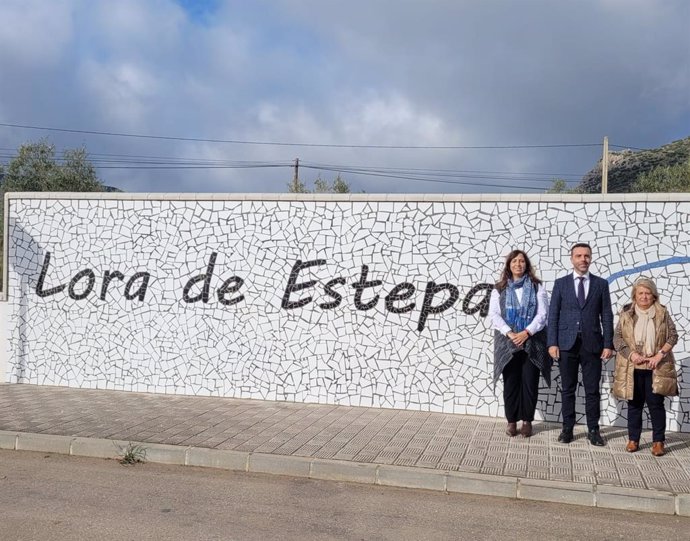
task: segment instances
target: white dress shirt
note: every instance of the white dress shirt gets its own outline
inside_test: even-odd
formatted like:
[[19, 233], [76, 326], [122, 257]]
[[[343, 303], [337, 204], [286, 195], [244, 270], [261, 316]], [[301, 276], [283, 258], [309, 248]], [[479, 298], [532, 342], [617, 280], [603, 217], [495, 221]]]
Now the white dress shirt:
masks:
[[[537, 312], [532, 322], [527, 325], [526, 329], [530, 335], [533, 335], [541, 330], [546, 326], [548, 315], [548, 295], [543, 284], [540, 284], [537, 293]], [[494, 329], [499, 331], [504, 335], [511, 331], [510, 326], [506, 323], [501, 314], [500, 307], [500, 293], [495, 289], [491, 292], [488, 315]], [[516, 293], [518, 301], [521, 302], [523, 288], [517, 288]]]

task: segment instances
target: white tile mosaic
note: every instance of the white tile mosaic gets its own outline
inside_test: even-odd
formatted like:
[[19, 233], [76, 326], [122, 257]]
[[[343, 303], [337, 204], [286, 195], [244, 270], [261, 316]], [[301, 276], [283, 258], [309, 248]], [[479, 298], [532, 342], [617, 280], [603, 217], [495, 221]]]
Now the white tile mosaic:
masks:
[[[615, 308], [625, 304], [632, 281], [642, 273], [654, 277], [681, 333], [681, 341], [676, 348], [681, 380], [681, 398], [667, 401], [670, 429], [690, 431], [689, 383], [682, 382], [688, 369], [687, 310], [690, 306], [688, 202], [435, 201], [251, 200], [198, 200], [10, 199], [8, 236], [10, 328], [9, 381], [85, 387], [385, 407], [495, 416], [502, 414], [500, 387], [492, 389], [492, 335], [485, 313], [490, 285], [496, 280], [505, 253], [518, 246], [530, 255], [550, 291], [553, 280], [569, 270], [569, 246], [579, 240], [594, 244], [593, 272], [609, 279]], [[537, 415], [546, 420], [559, 419], [558, 368], [551, 388], [542, 388]], [[602, 422], [622, 425], [626, 411], [609, 396], [611, 362], [605, 371]], [[577, 413], [581, 419], [585, 412], [580, 400]]]

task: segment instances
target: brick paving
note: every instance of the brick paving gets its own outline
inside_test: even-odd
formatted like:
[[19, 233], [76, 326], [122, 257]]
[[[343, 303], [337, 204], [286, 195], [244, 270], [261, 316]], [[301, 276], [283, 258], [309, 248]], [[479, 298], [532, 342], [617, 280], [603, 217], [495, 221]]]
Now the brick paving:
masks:
[[625, 453], [626, 429], [619, 427], [602, 428], [602, 432], [608, 443], [603, 449], [590, 446], [585, 436], [585, 427], [576, 427], [576, 439], [569, 446], [557, 443], [560, 425], [552, 423], [535, 423], [535, 434], [532, 438], [510, 437], [504, 434], [505, 422], [500, 419], [426, 412], [208, 397], [178, 396], [17, 384], [0, 384], [0, 430], [77, 437], [85, 437], [329, 459], [366, 463], [407, 466], [436, 470], [470, 472], [504, 476], [658, 490], [677, 493], [690, 493], [690, 434], [667, 433], [667, 456], [656, 458], [650, 454], [650, 432], [643, 432], [640, 451], [634, 454]]

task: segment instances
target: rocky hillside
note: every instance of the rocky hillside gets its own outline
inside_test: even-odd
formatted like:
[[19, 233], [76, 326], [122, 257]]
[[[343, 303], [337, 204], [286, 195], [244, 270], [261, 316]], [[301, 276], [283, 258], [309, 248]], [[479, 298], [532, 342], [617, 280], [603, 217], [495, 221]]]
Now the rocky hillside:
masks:
[[[640, 174], [651, 170], [659, 166], [669, 166], [687, 162], [690, 158], [690, 137], [653, 149], [637, 151], [627, 150], [610, 152], [608, 183], [608, 192], [613, 193], [630, 192], [632, 185]], [[595, 168], [588, 172], [576, 188], [577, 193], [601, 193], [601, 183], [602, 165], [600, 159]]]

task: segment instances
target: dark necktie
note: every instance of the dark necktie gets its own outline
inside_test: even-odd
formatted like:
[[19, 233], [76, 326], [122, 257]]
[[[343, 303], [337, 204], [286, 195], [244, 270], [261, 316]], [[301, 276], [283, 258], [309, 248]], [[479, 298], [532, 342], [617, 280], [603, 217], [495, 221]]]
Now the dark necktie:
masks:
[[585, 296], [584, 279], [586, 279], [582, 276], [578, 277], [579, 281], [579, 283], [577, 293], [577, 297], [579, 305], [582, 309], [585, 303]]

